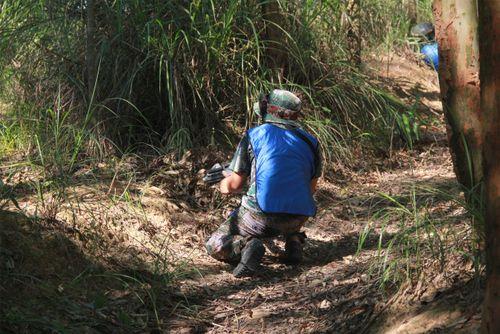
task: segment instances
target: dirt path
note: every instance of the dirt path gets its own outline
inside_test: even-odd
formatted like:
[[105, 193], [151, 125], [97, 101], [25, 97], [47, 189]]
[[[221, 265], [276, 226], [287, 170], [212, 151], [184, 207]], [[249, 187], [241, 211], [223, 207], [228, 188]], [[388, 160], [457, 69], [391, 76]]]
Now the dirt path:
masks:
[[[265, 269], [258, 277], [250, 279], [234, 279], [230, 273], [231, 268], [211, 259], [202, 251], [196, 250], [194, 265], [199, 269], [199, 277], [181, 282], [182, 291], [189, 305], [189, 312], [179, 312], [185, 319], [173, 321], [174, 332], [194, 332], [198, 329], [212, 333], [310, 333], [315, 332], [360, 333], [364, 330], [373, 331], [383, 314], [394, 301], [395, 291], [381, 290], [369, 269], [370, 260], [377, 254], [377, 235], [369, 237], [360, 253], [356, 254], [360, 234], [381, 206], [380, 191], [396, 198], [408, 198], [412, 187], [427, 187], [453, 193], [458, 192], [445, 140], [444, 126], [442, 121], [422, 129], [428, 140], [413, 152], [396, 151], [391, 159], [381, 160], [374, 170], [357, 173], [343, 183], [322, 183], [317, 197], [321, 209], [317, 217], [308, 224], [305, 230], [308, 236], [304, 263], [298, 267], [291, 267], [280, 264], [269, 250], [264, 261]], [[417, 98], [420, 104], [418, 110], [440, 115], [441, 111], [438, 96], [437, 76], [431, 71], [394, 55], [388, 67], [382, 61], [382, 67], [371, 70], [380, 75], [378, 80], [387, 85], [398, 95], [413, 104]], [[407, 307], [405, 317], [400, 317], [400, 323], [411, 322], [408, 326], [400, 328], [398, 322], [392, 328], [386, 326], [381, 332], [423, 332], [445, 328], [462, 316], [464, 312], [446, 312], [432, 321], [425, 317], [412, 323], [412, 318], [426, 310], [411, 313]], [[451, 284], [449, 279], [442, 279], [417, 298], [427, 298], [439, 288], [443, 290]], [[451, 206], [438, 198], [429, 197], [435, 208]], [[463, 213], [458, 207], [449, 216], [459, 221]]]
[[[145, 166], [142, 160], [129, 156], [114, 165], [104, 164], [77, 172], [63, 193], [52, 192], [41, 198], [29, 184], [49, 185], [57, 180], [44, 180], [27, 167], [17, 170], [7, 179], [17, 193], [22, 212], [3, 215], [0, 225], [0, 269], [9, 274], [0, 280], [0, 307], [9, 308], [5, 324], [10, 332], [45, 332], [65, 328], [74, 333], [159, 332], [186, 333], [348, 333], [377, 332], [385, 333], [464, 332], [477, 327], [479, 298], [472, 280], [473, 264], [464, 238], [469, 232], [464, 211], [457, 201], [461, 196], [452, 171], [438, 97], [437, 76], [430, 70], [399, 56], [367, 63], [369, 75], [432, 120], [422, 127], [422, 139], [413, 151], [393, 150], [389, 157], [360, 164], [359, 169], [321, 183], [316, 196], [320, 211], [304, 228], [308, 236], [304, 263], [297, 267], [282, 265], [271, 251], [267, 252], [262, 273], [253, 279], [235, 279], [231, 274], [231, 267], [211, 259], [204, 250], [203, 241], [218, 224], [223, 210], [238, 206], [239, 198], [222, 199], [219, 193], [205, 186], [197, 187], [193, 172], [214, 161], [228, 158], [201, 153], [202, 160], [164, 156]], [[420, 214], [425, 222], [446, 222], [442, 229], [429, 231], [427, 236], [438, 249], [458, 249], [455, 253], [444, 253], [446, 262], [438, 256], [422, 258], [418, 265], [409, 262], [407, 268], [414, 270], [422, 268], [419, 281], [401, 286], [388, 281], [384, 289], [380, 289], [382, 277], [373, 264], [379, 252], [377, 231], [385, 230], [384, 244]], [[397, 206], [396, 202], [416, 210], [405, 215], [384, 216], [384, 209]], [[367, 225], [373, 230], [358, 253], [358, 242]], [[277, 247], [283, 249], [283, 241], [277, 241]]]

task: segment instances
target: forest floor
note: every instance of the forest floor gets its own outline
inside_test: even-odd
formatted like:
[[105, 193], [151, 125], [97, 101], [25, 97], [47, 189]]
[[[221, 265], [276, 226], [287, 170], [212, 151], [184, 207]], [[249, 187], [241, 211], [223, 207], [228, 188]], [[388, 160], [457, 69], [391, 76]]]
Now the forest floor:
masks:
[[[237, 279], [231, 275], [231, 267], [207, 257], [202, 243], [238, 202], [238, 197], [224, 198], [213, 188], [205, 186], [199, 181], [202, 168], [228, 156], [222, 153], [191, 152], [178, 162], [172, 157], [164, 157], [146, 165], [132, 156], [111, 166], [102, 164], [96, 168], [79, 171], [75, 179], [64, 183], [64, 191], [54, 191], [45, 197], [27, 184], [34, 183], [44, 187], [26, 166], [8, 174], [6, 166], [2, 174], [5, 183], [15, 185], [14, 191], [22, 213], [11, 206], [2, 215], [0, 234], [0, 268], [4, 274], [0, 281], [1, 331], [7, 333], [57, 332], [86, 333], [170, 332], [175, 333], [322, 333], [475, 333], [480, 322], [481, 284], [471, 243], [472, 234], [449, 156], [436, 74], [412, 60], [394, 55], [366, 63], [366, 71], [380, 84], [427, 116], [429, 121], [421, 127], [422, 139], [413, 150], [393, 149], [389, 156], [362, 160], [354, 171], [346, 171], [321, 182], [316, 196], [319, 206], [318, 215], [306, 224], [305, 262], [297, 267], [281, 264], [276, 254], [284, 245], [279, 239], [266, 254], [263, 271], [255, 278]], [[418, 251], [404, 262], [387, 257], [385, 269], [377, 266], [383, 246], [415, 222], [422, 222], [422, 243], [411, 243], [415, 229], [392, 245], [402, 258], [407, 252]], [[362, 247], [357, 246], [367, 226], [371, 229]], [[408, 208], [405, 212], [386, 209]]]

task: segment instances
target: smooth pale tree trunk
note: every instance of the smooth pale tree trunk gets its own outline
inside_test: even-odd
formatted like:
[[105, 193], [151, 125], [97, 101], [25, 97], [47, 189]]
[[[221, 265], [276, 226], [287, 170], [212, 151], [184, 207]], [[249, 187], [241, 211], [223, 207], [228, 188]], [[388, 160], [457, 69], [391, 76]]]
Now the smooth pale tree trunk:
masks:
[[435, 0], [433, 6], [437, 41], [439, 45], [439, 78], [443, 108], [447, 121], [448, 140], [456, 174], [459, 182], [472, 192], [467, 194], [467, 200], [479, 199], [481, 190], [478, 185], [482, 179], [482, 160], [481, 147], [482, 143], [481, 126], [479, 71], [479, 58], [477, 24], [477, 13], [476, 0]]
[[500, 44], [500, 0], [478, 0], [479, 18], [480, 53], [481, 65], [480, 75], [481, 85], [481, 106], [483, 133], [483, 159], [485, 190], [485, 204], [486, 210], [485, 221], [487, 272], [487, 282], [483, 310], [482, 333], [500, 333]]

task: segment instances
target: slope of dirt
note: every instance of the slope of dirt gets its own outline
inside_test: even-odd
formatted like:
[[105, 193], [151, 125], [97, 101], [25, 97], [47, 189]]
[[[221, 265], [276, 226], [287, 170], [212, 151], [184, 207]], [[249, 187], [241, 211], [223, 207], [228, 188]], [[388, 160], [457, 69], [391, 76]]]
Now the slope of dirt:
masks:
[[[407, 282], [400, 288], [389, 279], [381, 289], [381, 276], [373, 260], [380, 255], [379, 232], [384, 231], [383, 244], [412, 221], [410, 216], [384, 215], [385, 208], [411, 207], [413, 202], [425, 212], [425, 219], [448, 224], [428, 232], [428, 239], [438, 235], [440, 249], [456, 249], [456, 244], [466, 247], [470, 229], [467, 224], [468, 217], [460, 203], [461, 195], [453, 174], [438, 97], [437, 76], [430, 69], [396, 55], [367, 62], [367, 72], [381, 85], [391, 90], [429, 120], [421, 129], [423, 139], [413, 151], [396, 150], [386, 159], [378, 159], [368, 171], [360, 170], [334, 182], [322, 181], [316, 196], [320, 210], [304, 229], [308, 236], [303, 265], [293, 267], [278, 263], [277, 254], [284, 246], [281, 240], [268, 247], [263, 270], [256, 278], [236, 280], [231, 274], [231, 267], [207, 257], [202, 243], [239, 201], [238, 197], [223, 198], [215, 189], [199, 184], [196, 171], [229, 157], [205, 152], [194, 152], [177, 162], [173, 157], [164, 157], [145, 167], [132, 157], [115, 165], [80, 171], [62, 199], [57, 193], [40, 200], [26, 184], [39, 177], [22, 171], [8, 179], [24, 197], [17, 199], [25, 214], [38, 217], [34, 222], [22, 216], [23, 224], [16, 225], [10, 213], [1, 221], [0, 240], [0, 269], [8, 274], [0, 279], [2, 322], [0, 328], [6, 332], [47, 332], [65, 328], [70, 332], [107, 333], [121, 332], [224, 333], [353, 333], [372, 332], [377, 333], [470, 332], [477, 328], [480, 301], [470, 249], [423, 258], [419, 264], [407, 263], [411, 270], [423, 269], [417, 282]], [[368, 226], [371, 230], [362, 247], [358, 248], [360, 237]], [[144, 175], [134, 175], [136, 170], [144, 170]], [[72, 266], [65, 265], [74, 258]]]
[[[439, 115], [440, 121], [421, 129], [428, 140], [422, 144], [413, 152], [397, 151], [390, 160], [380, 161], [375, 171], [353, 175], [351, 179], [341, 184], [322, 183], [317, 196], [321, 210], [315, 219], [311, 220], [305, 230], [308, 236], [304, 264], [298, 267], [289, 267], [278, 263], [271, 253], [266, 259], [264, 271], [257, 278], [241, 280], [232, 278], [230, 268], [207, 257], [202, 250], [197, 251], [195, 265], [200, 268], [200, 278], [183, 282], [183, 292], [197, 311], [190, 320], [175, 321], [171, 324], [180, 332], [188, 332], [194, 328], [203, 328], [211, 333], [237, 332], [242, 333], [302, 333], [331, 332], [340, 333], [381, 332], [400, 333], [453, 332], [477, 328], [479, 297], [470, 283], [457, 297], [453, 292], [470, 280], [473, 276], [469, 261], [459, 257], [450, 259], [450, 266], [436, 275], [432, 271], [423, 273], [421, 285], [409, 284], [401, 291], [380, 289], [370, 270], [371, 261], [377, 252], [377, 235], [370, 236], [361, 251], [357, 253], [358, 240], [367, 223], [373, 220], [373, 215], [387, 202], [381, 201], [379, 194], [385, 193], [395, 198], [410, 197], [410, 190], [415, 187], [437, 189], [458, 198], [460, 194], [454, 175], [445, 139], [445, 132], [440, 107], [437, 77], [433, 71], [393, 54], [391, 59], [371, 63], [378, 65], [370, 68], [374, 77], [410, 104], [418, 104], [417, 110]], [[454, 203], [435, 194], [425, 199], [430, 202], [436, 218], [450, 219], [463, 229], [466, 218], [462, 209]], [[469, 270], [453, 270], [457, 266], [468, 265]], [[435, 263], [428, 262], [429, 269], [436, 269]]]

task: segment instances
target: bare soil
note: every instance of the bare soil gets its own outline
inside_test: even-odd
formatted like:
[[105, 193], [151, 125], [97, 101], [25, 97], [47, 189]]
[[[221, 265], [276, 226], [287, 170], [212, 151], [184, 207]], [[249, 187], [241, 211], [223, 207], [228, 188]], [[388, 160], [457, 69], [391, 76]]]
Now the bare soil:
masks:
[[[202, 168], [230, 157], [223, 153], [192, 152], [179, 161], [167, 155], [146, 166], [132, 156], [118, 163], [80, 171], [76, 179], [68, 183], [65, 192], [41, 199], [26, 185], [39, 177], [21, 169], [5, 183], [14, 185], [23, 212], [17, 213], [13, 205], [1, 213], [0, 254], [2, 277], [0, 281], [1, 331], [7, 333], [59, 332], [90, 333], [202, 333], [475, 333], [480, 322], [481, 284], [469, 247], [471, 235], [468, 216], [460, 203], [461, 193], [454, 176], [446, 142], [445, 128], [440, 105], [437, 74], [407, 57], [391, 55], [390, 59], [378, 57], [366, 64], [366, 70], [379, 83], [418, 109], [430, 121], [421, 127], [422, 138], [413, 151], [394, 149], [388, 157], [372, 158], [356, 170], [321, 182], [316, 196], [320, 210], [305, 228], [307, 239], [304, 263], [296, 267], [280, 264], [277, 254], [284, 247], [281, 240], [269, 246], [262, 272], [255, 278], [235, 279], [231, 274], [231, 267], [207, 257], [203, 242], [238, 202], [238, 197], [223, 198], [216, 189], [201, 184]], [[443, 258], [426, 249], [408, 265], [418, 272], [417, 278], [389, 280], [382, 286], [376, 259], [381, 253], [379, 232], [384, 231], [383, 244], [399, 231], [409, 218], [396, 215], [382, 218], [383, 208], [398, 206], [388, 198], [393, 198], [407, 208], [414, 203], [431, 219], [447, 223], [437, 231], [443, 234]], [[360, 250], [357, 243], [368, 225], [373, 230]], [[462, 252], [457, 251], [456, 244], [463, 245]]]

